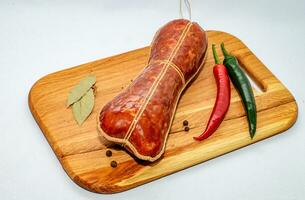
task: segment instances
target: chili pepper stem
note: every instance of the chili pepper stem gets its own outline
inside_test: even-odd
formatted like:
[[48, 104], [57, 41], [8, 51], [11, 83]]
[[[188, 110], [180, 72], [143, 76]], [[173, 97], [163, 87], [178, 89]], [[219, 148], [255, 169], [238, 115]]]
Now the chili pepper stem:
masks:
[[225, 48], [223, 41], [221, 44], [221, 48], [223, 53], [225, 57], [225, 58], [229, 56], [229, 55], [226, 49]]
[[216, 45], [214, 44], [212, 44], [212, 48], [214, 59], [216, 64], [220, 64], [220, 61], [216, 51]]

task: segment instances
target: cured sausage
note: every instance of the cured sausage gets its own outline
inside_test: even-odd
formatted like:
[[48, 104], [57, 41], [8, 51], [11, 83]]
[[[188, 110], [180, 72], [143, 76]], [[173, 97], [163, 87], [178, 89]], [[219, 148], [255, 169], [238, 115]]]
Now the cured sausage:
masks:
[[147, 65], [139, 76], [123, 91], [119, 94], [111, 101], [106, 104], [99, 113], [98, 120], [98, 128], [101, 135], [108, 141], [120, 144], [139, 159], [150, 161], [154, 161], [161, 157], [164, 152], [166, 142], [174, 116], [178, 102], [182, 92], [186, 86], [196, 75], [199, 72], [205, 57], [207, 48], [207, 39], [205, 31], [196, 23], [183, 19], [178, 19], [170, 22], [163, 26], [156, 34], [151, 44], [151, 50]]

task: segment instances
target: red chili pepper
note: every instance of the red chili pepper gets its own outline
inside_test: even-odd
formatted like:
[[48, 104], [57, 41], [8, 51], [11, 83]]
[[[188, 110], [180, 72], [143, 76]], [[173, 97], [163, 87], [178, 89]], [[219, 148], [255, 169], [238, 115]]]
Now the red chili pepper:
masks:
[[213, 110], [212, 112], [206, 128], [204, 132], [200, 135], [196, 137], [193, 138], [196, 140], [201, 141], [207, 138], [213, 134], [219, 126], [223, 119], [229, 107], [230, 103], [230, 82], [228, 74], [225, 66], [221, 64], [220, 63], [219, 59], [216, 52], [215, 46], [213, 43], [212, 48], [214, 57], [216, 65], [214, 66], [213, 71], [214, 75], [217, 85], [217, 95]]

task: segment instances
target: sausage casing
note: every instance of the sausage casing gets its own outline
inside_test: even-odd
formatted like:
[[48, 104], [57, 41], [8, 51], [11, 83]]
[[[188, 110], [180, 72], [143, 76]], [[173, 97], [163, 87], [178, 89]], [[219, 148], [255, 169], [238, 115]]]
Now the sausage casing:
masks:
[[196, 75], [199, 72], [207, 50], [207, 41], [206, 34], [202, 28], [196, 23], [183, 19], [178, 19], [170, 22], [163, 26], [156, 34], [151, 45], [151, 50], [147, 65], [138, 77], [123, 91], [103, 107], [98, 116], [98, 128], [101, 134], [106, 140], [123, 145], [124, 147], [138, 158], [143, 160], [154, 161], [161, 157], [164, 152], [166, 142], [180, 96], [185, 87]]

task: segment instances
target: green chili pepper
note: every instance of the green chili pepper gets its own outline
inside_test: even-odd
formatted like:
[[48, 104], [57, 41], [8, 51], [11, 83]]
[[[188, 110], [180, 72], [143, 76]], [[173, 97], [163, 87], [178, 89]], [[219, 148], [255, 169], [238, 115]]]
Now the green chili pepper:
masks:
[[221, 43], [221, 48], [225, 58], [223, 62], [227, 69], [230, 77], [233, 83], [237, 89], [242, 99], [245, 110], [246, 111], [249, 124], [249, 129], [251, 138], [253, 138], [255, 134], [256, 130], [257, 117], [256, 112], [256, 106], [253, 91], [250, 83], [244, 72], [242, 70], [239, 65], [237, 58], [231, 55], [229, 55], [224, 46], [224, 43]]

